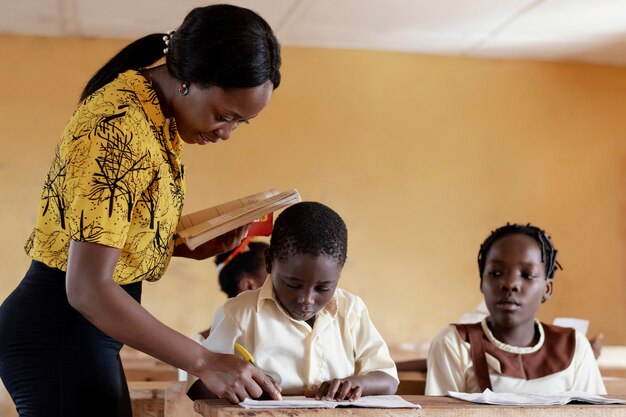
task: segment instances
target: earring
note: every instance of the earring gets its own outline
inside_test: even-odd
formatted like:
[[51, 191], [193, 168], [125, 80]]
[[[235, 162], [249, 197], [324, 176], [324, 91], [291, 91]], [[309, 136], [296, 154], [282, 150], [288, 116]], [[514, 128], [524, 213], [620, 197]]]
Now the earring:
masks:
[[541, 303], [545, 303], [547, 300], [548, 299], [544, 296], [545, 297], [542, 297]]
[[182, 83], [178, 90], [181, 96], [185, 96], [188, 95], [189, 91], [189, 84], [187, 83]]

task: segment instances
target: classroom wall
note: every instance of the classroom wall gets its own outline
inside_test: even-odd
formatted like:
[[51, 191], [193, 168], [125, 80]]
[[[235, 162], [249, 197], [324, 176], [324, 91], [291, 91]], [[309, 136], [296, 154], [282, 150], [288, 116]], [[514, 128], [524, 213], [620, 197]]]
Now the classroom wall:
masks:
[[[551, 232], [564, 270], [557, 272], [554, 297], [541, 309], [541, 318], [550, 321], [557, 315], [590, 319], [590, 333], [605, 332], [605, 344], [626, 344], [626, 260], [626, 187], [626, 68], [585, 65], [424, 56], [412, 54], [284, 47], [283, 82], [266, 111], [224, 143], [186, 147], [183, 154], [188, 174], [186, 212], [268, 188], [298, 188], [305, 199], [323, 201], [341, 213], [349, 228], [349, 258], [340, 284], [363, 297], [379, 330], [390, 343], [425, 342], [480, 301], [476, 260], [478, 246], [491, 230], [507, 222], [533, 222]], [[4, 299], [21, 279], [29, 262], [22, 247], [34, 224], [40, 190], [57, 140], [88, 77], [126, 42], [114, 41], [1, 36], [0, 41], [0, 120], [3, 148], [0, 158], [0, 184], [2, 188], [0, 299]], [[226, 298], [219, 291], [212, 261], [174, 260], [162, 282], [144, 284], [144, 305], [161, 320], [189, 336], [209, 325], [214, 311]]]

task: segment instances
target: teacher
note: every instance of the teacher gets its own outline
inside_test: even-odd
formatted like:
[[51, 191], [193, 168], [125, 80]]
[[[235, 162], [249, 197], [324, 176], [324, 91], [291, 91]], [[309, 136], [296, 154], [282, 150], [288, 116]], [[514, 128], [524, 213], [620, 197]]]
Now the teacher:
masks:
[[202, 145], [228, 139], [235, 128], [257, 116], [267, 105], [274, 89], [280, 85], [280, 47], [269, 25], [251, 10], [229, 5], [215, 5], [193, 9], [175, 32], [148, 35], [126, 46], [95, 74], [84, 89], [79, 106], [64, 130], [44, 185], [36, 225], [24, 249], [33, 260], [23, 280], [0, 307], [0, 375], [21, 416], [132, 416], [131, 406], [119, 352], [124, 343], [199, 377], [210, 390], [234, 403], [267, 392], [274, 398], [280, 398], [279, 389], [259, 370], [236, 356], [213, 353], [157, 320], [140, 305], [142, 280], [155, 281], [163, 276], [172, 255], [203, 259], [236, 247], [246, 235], [247, 227], [238, 228], [191, 251], [184, 246], [174, 246], [174, 238], [185, 195], [185, 171], [179, 157], [184, 143]]

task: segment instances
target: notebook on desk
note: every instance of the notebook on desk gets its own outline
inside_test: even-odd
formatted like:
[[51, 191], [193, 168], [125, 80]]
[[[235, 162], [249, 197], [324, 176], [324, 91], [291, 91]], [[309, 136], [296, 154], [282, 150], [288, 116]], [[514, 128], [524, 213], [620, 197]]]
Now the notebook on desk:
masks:
[[330, 401], [316, 400], [313, 398], [309, 398], [302, 396], [284, 396], [282, 401], [272, 400], [254, 400], [247, 398], [239, 404], [243, 407], [252, 409], [267, 408], [326, 408], [349, 407], [376, 408], [421, 408], [420, 404], [414, 404], [405, 400], [401, 397], [397, 395], [376, 395], [362, 397], [354, 401]]
[[476, 403], [484, 404], [521, 406], [544, 405], [563, 405], [572, 402], [580, 402], [592, 404], [626, 404], [625, 400], [609, 398], [603, 396], [581, 392], [575, 392], [553, 393], [548, 394], [542, 393], [495, 393], [488, 389], [481, 393], [474, 393], [448, 392], [449, 396], [455, 398]]

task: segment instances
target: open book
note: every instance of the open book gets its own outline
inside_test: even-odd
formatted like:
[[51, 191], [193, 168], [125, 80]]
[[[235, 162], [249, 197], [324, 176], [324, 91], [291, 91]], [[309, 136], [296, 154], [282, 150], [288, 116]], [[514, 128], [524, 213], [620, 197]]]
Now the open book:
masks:
[[488, 404], [517, 406], [542, 405], [562, 405], [573, 401], [594, 404], [625, 404], [626, 400], [618, 398], [610, 398], [603, 396], [581, 392], [545, 393], [495, 393], [488, 389], [481, 393], [474, 393], [448, 392], [449, 396], [463, 400], [477, 403]]
[[179, 221], [177, 232], [178, 237], [176, 241], [176, 245], [184, 243], [192, 250], [204, 243], [218, 236], [244, 225], [263, 219], [265, 223], [259, 227], [251, 227], [248, 236], [263, 235], [270, 235], [271, 227], [267, 228], [267, 223], [271, 226], [272, 217], [270, 214], [278, 210], [301, 201], [298, 191], [294, 189], [280, 193], [274, 189], [241, 198], [183, 216]]
[[316, 400], [313, 398], [306, 398], [303, 396], [284, 396], [282, 401], [274, 400], [255, 400], [247, 398], [242, 402], [238, 403], [241, 407], [252, 409], [259, 408], [325, 408], [348, 407], [383, 408], [421, 408], [420, 404], [415, 404], [407, 401], [397, 395], [376, 395], [372, 396], [364, 396], [355, 401], [332, 401]]

